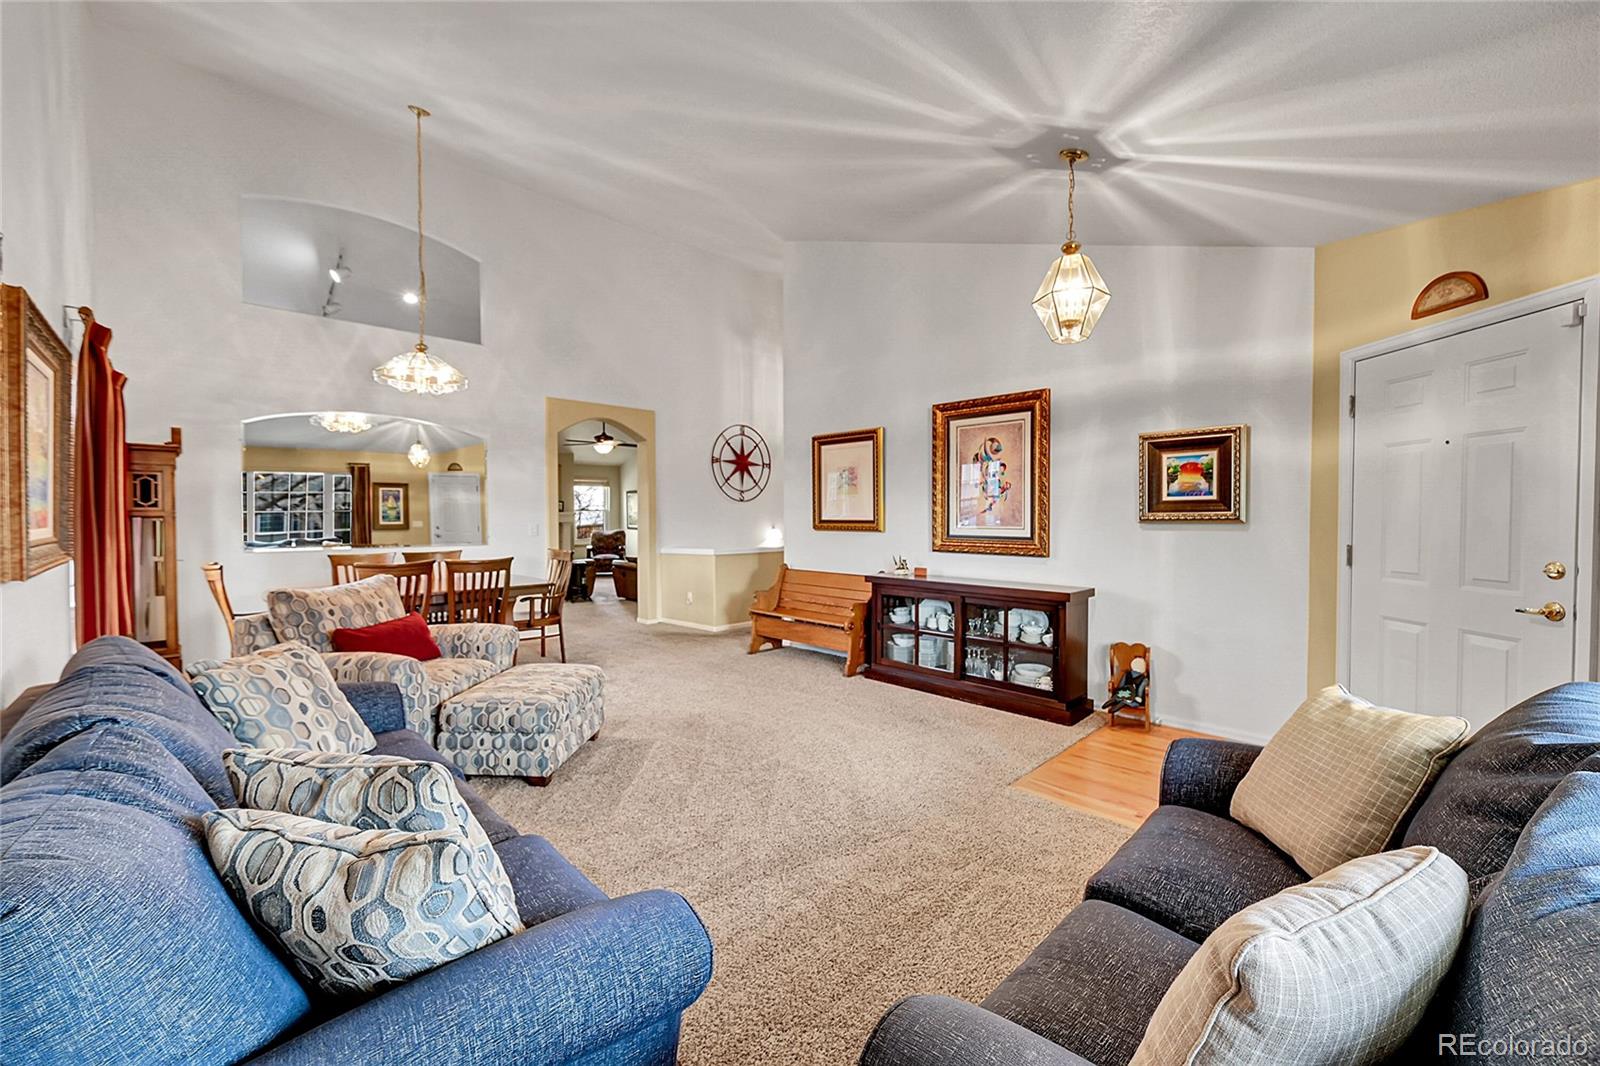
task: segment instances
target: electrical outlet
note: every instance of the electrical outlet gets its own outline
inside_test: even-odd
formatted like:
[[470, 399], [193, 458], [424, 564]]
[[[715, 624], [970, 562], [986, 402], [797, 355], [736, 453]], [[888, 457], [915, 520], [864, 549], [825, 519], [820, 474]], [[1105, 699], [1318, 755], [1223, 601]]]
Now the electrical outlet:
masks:
[[694, 605], [694, 593], [690, 591], [686, 593], [686, 605]]

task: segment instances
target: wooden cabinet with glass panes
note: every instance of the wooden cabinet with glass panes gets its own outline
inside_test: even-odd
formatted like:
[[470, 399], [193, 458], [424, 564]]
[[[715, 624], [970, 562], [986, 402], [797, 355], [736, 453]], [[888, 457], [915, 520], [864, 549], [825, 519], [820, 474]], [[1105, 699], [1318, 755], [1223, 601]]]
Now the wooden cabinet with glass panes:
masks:
[[1067, 723], [1078, 722], [1094, 708], [1087, 691], [1087, 611], [1094, 588], [879, 574], [869, 575], [873, 596], [869, 611], [869, 677], [1022, 714]]
[[245, 546], [253, 548], [315, 547], [327, 545], [348, 545], [352, 543], [352, 476], [348, 473], [323, 473], [264, 471], [246, 471], [243, 475], [243, 534]]
[[181, 670], [182, 656], [179, 626], [177, 563], [176, 464], [182, 449], [182, 428], [171, 427], [168, 442], [162, 444], [129, 442], [127, 448], [129, 481], [127, 505], [129, 526], [134, 637]]

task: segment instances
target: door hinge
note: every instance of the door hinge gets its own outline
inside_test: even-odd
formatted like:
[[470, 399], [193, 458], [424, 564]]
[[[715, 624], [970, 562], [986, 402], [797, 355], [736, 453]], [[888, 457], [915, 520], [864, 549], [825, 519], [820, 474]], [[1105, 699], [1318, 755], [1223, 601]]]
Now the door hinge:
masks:
[[1356, 397], [1353, 393], [1348, 396], [1348, 417], [1352, 419], [1355, 417], [1356, 411]]
[[1345, 564], [1348, 568], [1353, 566], [1353, 544], [1347, 544], [1345, 551]]

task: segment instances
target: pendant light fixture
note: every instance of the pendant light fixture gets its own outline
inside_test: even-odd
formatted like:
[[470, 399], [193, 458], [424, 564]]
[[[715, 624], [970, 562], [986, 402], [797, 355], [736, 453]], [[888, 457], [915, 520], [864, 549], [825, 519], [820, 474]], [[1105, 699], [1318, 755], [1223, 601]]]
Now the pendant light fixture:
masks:
[[427, 467], [431, 461], [431, 453], [424, 441], [419, 426], [417, 440], [408, 448], [407, 459], [414, 468], [423, 469]]
[[422, 119], [431, 113], [417, 105], [408, 105], [416, 118], [418, 267], [419, 279], [417, 307], [419, 315], [418, 341], [412, 350], [399, 354], [374, 369], [373, 379], [403, 392], [439, 395], [466, 389], [468, 382], [464, 374], [446, 361], [429, 353], [425, 338], [427, 291], [424, 257]]
[[324, 411], [310, 417], [311, 423], [329, 432], [353, 434], [367, 431], [373, 427], [368, 415], [358, 412], [334, 411]]
[[601, 432], [594, 439], [593, 448], [596, 453], [602, 455], [607, 455], [615, 449], [617, 443], [615, 438], [608, 434], [603, 421]]
[[1061, 246], [1062, 255], [1052, 263], [1033, 301], [1033, 305], [1051, 340], [1058, 344], [1073, 344], [1088, 338], [1109, 301], [1110, 294], [1103, 279], [1090, 258], [1084, 253], [1075, 238], [1074, 194], [1075, 190], [1075, 164], [1088, 158], [1090, 153], [1080, 148], [1066, 148], [1059, 155], [1069, 164], [1067, 241]]

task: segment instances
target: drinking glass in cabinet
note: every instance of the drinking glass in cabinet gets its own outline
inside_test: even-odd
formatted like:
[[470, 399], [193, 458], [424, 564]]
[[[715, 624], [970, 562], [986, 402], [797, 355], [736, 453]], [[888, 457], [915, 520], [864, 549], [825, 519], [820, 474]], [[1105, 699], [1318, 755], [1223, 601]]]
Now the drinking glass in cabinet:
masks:
[[966, 632], [968, 636], [996, 640], [1004, 639], [1007, 634], [1006, 608], [990, 606], [969, 603], [966, 608]]
[[1006, 672], [1004, 651], [999, 647], [970, 644], [966, 648], [966, 653], [963, 670], [964, 676], [997, 680], [1004, 680]]

